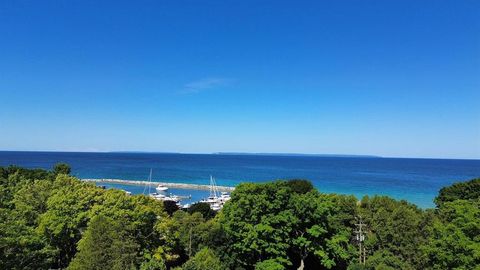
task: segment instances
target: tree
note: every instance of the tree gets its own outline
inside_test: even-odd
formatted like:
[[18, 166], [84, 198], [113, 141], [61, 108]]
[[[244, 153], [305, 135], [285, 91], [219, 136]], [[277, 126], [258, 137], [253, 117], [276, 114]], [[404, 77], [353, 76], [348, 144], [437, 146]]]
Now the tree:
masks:
[[3, 209], [0, 208], [0, 269], [49, 269], [51, 266], [56, 254], [54, 249], [51, 248], [47, 243], [46, 239], [33, 228], [27, 225], [24, 220], [18, 218], [13, 210]]
[[438, 213], [438, 217], [430, 228], [430, 235], [428, 243], [424, 244], [422, 248], [427, 258], [423, 269], [477, 269], [473, 267], [480, 265], [480, 199], [475, 200], [458, 200], [442, 203]]
[[[231, 244], [231, 250], [243, 267], [252, 268], [259, 262], [273, 259], [284, 266], [295, 266], [301, 269], [305, 268], [309, 269], [341, 267], [345, 268], [353, 253], [352, 247], [349, 243], [351, 234], [351, 223], [346, 221], [344, 216], [355, 207], [355, 200], [350, 200], [350, 208], [340, 204], [336, 206], [334, 202], [341, 199], [321, 194], [314, 190], [304, 193], [293, 192], [288, 183], [283, 181], [263, 184], [240, 184], [233, 193], [230, 202], [225, 206], [220, 214], [220, 221]], [[350, 216], [350, 221], [355, 217]]]
[[364, 264], [357, 263], [353, 263], [348, 266], [347, 270], [370, 270], [370, 267], [365, 266]]
[[56, 175], [62, 174], [69, 175], [71, 171], [71, 167], [68, 164], [64, 163], [58, 163], [54, 166], [53, 173]]
[[381, 250], [374, 253], [367, 259], [366, 264], [366, 269], [385, 270], [397, 270], [395, 269], [409, 270], [409, 269], [413, 270], [414, 268], [406, 262], [403, 261], [398, 257], [393, 254], [387, 250]]
[[285, 264], [290, 264], [287, 254], [290, 245], [288, 241], [294, 219], [292, 212], [288, 207], [291, 190], [282, 182], [273, 182], [275, 183], [256, 184], [248, 183], [240, 184], [232, 194], [232, 199], [224, 207], [220, 216], [220, 221], [230, 241], [230, 248], [237, 258], [237, 261], [244, 267], [253, 268], [256, 263], [265, 260], [274, 258], [281, 260]]
[[198, 212], [198, 213], [202, 214], [203, 218], [207, 220], [211, 219], [211, 218], [215, 217], [216, 213], [215, 211], [211, 209], [210, 205], [207, 203], [199, 202], [193, 204], [188, 208], [188, 212], [191, 214]]
[[100, 214], [115, 220], [122, 220], [127, 227], [135, 236], [136, 241], [142, 250], [145, 249], [152, 253], [157, 249], [161, 242], [161, 237], [155, 229], [156, 224], [167, 217], [164, 211], [163, 203], [144, 195], [132, 196], [128, 196], [122, 190], [109, 189], [103, 191], [97, 202], [91, 207], [87, 213], [87, 217], [90, 218]]
[[38, 224], [39, 216], [47, 211], [47, 200], [51, 195], [53, 191], [53, 183], [49, 181], [39, 180], [35, 180], [34, 182], [23, 186], [16, 192], [12, 201], [19, 216], [23, 217], [27, 224], [33, 226]]
[[[50, 172], [40, 169], [27, 169], [14, 166], [10, 166], [5, 168], [0, 167], [0, 269], [37, 269], [41, 268], [46, 269], [52, 267], [57, 254], [56, 250], [49, 245], [45, 236], [36, 229], [38, 215], [45, 211], [45, 202], [49, 195], [51, 190], [51, 182], [54, 176]], [[27, 190], [33, 186], [36, 188], [32, 194]]]
[[[49, 170], [0, 167], [0, 269], [46, 269], [53, 268], [88, 269], [120, 269], [139, 268], [144, 270], [189, 269], [347, 269], [351, 270], [432, 269], [475, 269], [480, 263], [480, 202], [477, 179], [443, 188], [438, 196], [436, 209], [422, 210], [412, 204], [383, 196], [364, 197], [359, 204], [354, 196], [318, 193], [306, 180], [277, 181], [263, 184], [243, 183], [232, 194], [232, 199], [215, 216], [207, 204], [195, 204], [187, 213], [143, 195], [129, 196], [118, 190], [105, 190], [62, 173], [63, 169]], [[355, 217], [360, 215], [367, 226], [365, 245], [369, 255], [365, 265], [357, 263], [358, 252], [352, 240]], [[173, 215], [165, 213], [166, 207]]]
[[99, 202], [104, 191], [93, 184], [82, 182], [72, 177], [62, 174], [57, 177], [54, 183], [54, 191], [47, 201], [47, 211], [39, 216], [38, 230], [48, 239], [49, 245], [57, 249], [58, 255], [55, 267], [62, 268], [66, 267], [74, 256], [76, 252], [76, 246], [81, 237], [81, 232], [87, 225], [90, 218], [89, 211], [93, 206]]
[[162, 261], [164, 260], [160, 260], [152, 256], [147, 256], [147, 260], [143, 262], [140, 266], [140, 270], [166, 270], [166, 267], [164, 262]]
[[257, 263], [255, 266], [255, 270], [283, 270], [286, 268], [280, 263], [279, 263], [274, 259], [270, 259]]
[[182, 267], [182, 270], [206, 270], [204, 269], [213, 270], [224, 270], [225, 268], [223, 264], [221, 262], [217, 257], [213, 251], [208, 248], [203, 248], [195, 254], [195, 256], [187, 261]]
[[202, 231], [200, 230], [201, 226], [205, 221], [201, 214], [197, 213], [189, 214], [183, 211], [177, 211], [172, 218], [174, 222], [171, 227], [178, 237], [178, 240], [181, 246], [182, 246], [188, 257], [192, 256], [199, 250], [202, 243], [201, 238]]
[[365, 242], [365, 247], [370, 253], [374, 253], [378, 251], [385, 251], [410, 265], [405, 269], [418, 268], [421, 263], [423, 257], [420, 248], [426, 241], [429, 226], [432, 221], [431, 216], [420, 209], [416, 206], [405, 201], [397, 201], [391, 198], [384, 196], [379, 196], [369, 197], [367, 196], [362, 199], [359, 212], [367, 226], [367, 234]]
[[167, 200], [168, 201], [163, 201], [164, 208], [166, 213], [170, 216], [172, 216], [174, 212], [178, 211], [180, 209], [175, 201]]
[[289, 188], [294, 192], [300, 194], [304, 194], [314, 190], [314, 188], [311, 182], [307, 180], [299, 179], [291, 179], [293, 180], [288, 180], [286, 183]]
[[175, 212], [171, 218], [161, 220], [154, 226], [160, 236], [161, 241], [161, 245], [155, 253], [163, 259], [168, 267], [177, 266], [181, 264], [196, 253], [203, 247], [207, 246], [210, 241], [211, 237], [210, 231], [214, 230], [217, 227], [206, 222], [200, 213], [196, 213], [190, 214], [184, 211], [180, 210]]
[[15, 174], [21, 176], [24, 180], [31, 181], [38, 179], [47, 180], [53, 181], [55, 179], [55, 175], [51, 172], [43, 169], [29, 169], [16, 166], [8, 166], [10, 167], [3, 168], [2, 171], [3, 178], [7, 179], [10, 176]]
[[1, 178], [0, 199], [0, 208], [10, 209], [14, 208], [13, 201], [14, 196], [16, 192], [20, 189], [22, 185], [26, 185], [30, 180], [24, 176], [17, 172], [12, 174], [6, 174], [6, 178]]
[[478, 179], [473, 179], [469, 181], [456, 183], [450, 186], [440, 189], [439, 194], [435, 199], [435, 204], [436, 202], [438, 208], [444, 203], [454, 201], [460, 199], [465, 200], [476, 199], [480, 198], [480, 178], [476, 178]]
[[101, 215], [95, 217], [91, 220], [85, 233], [78, 245], [78, 252], [68, 268], [74, 270], [79, 269], [96, 269], [100, 270], [105, 269], [116, 269], [120, 270], [133, 268], [136, 263], [137, 246], [132, 238], [128, 234], [121, 223]]

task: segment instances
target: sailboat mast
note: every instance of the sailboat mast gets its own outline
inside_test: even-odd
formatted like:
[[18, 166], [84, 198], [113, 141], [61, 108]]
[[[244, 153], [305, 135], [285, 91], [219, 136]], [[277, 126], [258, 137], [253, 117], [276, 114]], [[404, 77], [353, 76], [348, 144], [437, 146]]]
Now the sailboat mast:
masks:
[[151, 188], [152, 174], [152, 169], [151, 167], [150, 171], [148, 184], [149, 188], [148, 187], [149, 193], [150, 195], [151, 193]]
[[213, 197], [214, 193], [213, 195], [213, 178], [211, 174], [210, 176], [210, 188], [209, 186], [210, 192], [210, 197]]
[[215, 178], [213, 179], [214, 183], [214, 187], [215, 197], [218, 197], [219, 195], [218, 189]]
[[215, 178], [213, 178], [210, 174], [210, 197], [217, 198], [218, 196], [218, 187], [217, 189]]

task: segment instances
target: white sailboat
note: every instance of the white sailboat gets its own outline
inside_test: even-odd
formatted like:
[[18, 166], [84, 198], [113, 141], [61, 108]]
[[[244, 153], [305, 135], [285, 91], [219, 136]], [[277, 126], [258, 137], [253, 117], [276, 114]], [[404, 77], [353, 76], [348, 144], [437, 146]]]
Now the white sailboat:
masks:
[[228, 200], [230, 200], [230, 195], [226, 192], [222, 192], [220, 196], [219, 195], [218, 187], [217, 187], [215, 179], [211, 175], [210, 177], [210, 194], [208, 198], [201, 200], [201, 202], [207, 203], [209, 204], [211, 209], [215, 211], [217, 211], [221, 209]]
[[[151, 194], [152, 176], [152, 169], [150, 169], [150, 172], [148, 180], [144, 189], [143, 194]], [[158, 193], [166, 192], [168, 189], [169, 188], [161, 184], [159, 184], [155, 189]], [[148, 192], [146, 192], [147, 190], [148, 187]]]
[[168, 189], [169, 188], [161, 184], [160, 184], [156, 187], [156, 191], [159, 192], [166, 192]]
[[[152, 180], [152, 169], [150, 169], [150, 172], [148, 180], [144, 189], [143, 194], [147, 195], [147, 194], [151, 197], [157, 200], [168, 201], [173, 201], [177, 203], [178, 205], [181, 200], [181, 197], [173, 194], [167, 195], [166, 192], [169, 188], [165, 186], [160, 184], [154, 189], [158, 192], [151, 192]], [[148, 193], [147, 191], [148, 188]]]

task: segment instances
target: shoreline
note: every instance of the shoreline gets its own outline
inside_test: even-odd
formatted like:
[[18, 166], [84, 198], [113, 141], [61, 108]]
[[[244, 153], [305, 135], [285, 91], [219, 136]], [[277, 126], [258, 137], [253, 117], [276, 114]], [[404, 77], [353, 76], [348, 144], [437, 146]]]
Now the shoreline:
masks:
[[[118, 184], [133, 185], [144, 186], [148, 185], [153, 186], [163, 185], [169, 188], [185, 189], [200, 190], [210, 190], [210, 185], [194, 184], [181, 183], [163, 182], [153, 182], [133, 180], [111, 179], [94, 179], [88, 178], [86, 179], [80, 179], [83, 181], [99, 183], [109, 183]], [[228, 192], [232, 192], [236, 187], [217, 186], [217, 191]]]

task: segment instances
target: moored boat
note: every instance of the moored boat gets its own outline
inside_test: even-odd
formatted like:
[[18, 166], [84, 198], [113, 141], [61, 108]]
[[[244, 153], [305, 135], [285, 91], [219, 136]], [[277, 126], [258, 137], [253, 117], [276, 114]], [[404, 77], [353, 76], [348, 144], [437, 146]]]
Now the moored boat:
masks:
[[219, 197], [218, 192], [219, 194], [215, 179], [211, 176], [210, 177], [210, 196], [207, 198], [200, 201], [201, 202], [209, 204], [211, 209], [215, 211], [218, 211], [223, 208], [224, 204], [229, 200], [231, 199], [230, 194], [226, 192], [222, 192]]
[[168, 190], [168, 187], [165, 186], [161, 184], [159, 184], [156, 188], [157, 192], [164, 192]]

